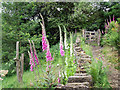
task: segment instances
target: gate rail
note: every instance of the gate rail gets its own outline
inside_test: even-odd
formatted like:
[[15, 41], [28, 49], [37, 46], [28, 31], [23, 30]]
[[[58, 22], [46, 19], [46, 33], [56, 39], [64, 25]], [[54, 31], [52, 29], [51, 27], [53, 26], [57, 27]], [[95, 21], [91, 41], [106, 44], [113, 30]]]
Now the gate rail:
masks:
[[87, 31], [83, 29], [82, 31], [83, 37], [84, 37], [86, 42], [90, 43], [94, 41], [95, 42], [99, 45], [100, 45], [100, 41], [101, 35], [100, 29], [99, 28], [96, 32], [95, 30], [93, 31]]

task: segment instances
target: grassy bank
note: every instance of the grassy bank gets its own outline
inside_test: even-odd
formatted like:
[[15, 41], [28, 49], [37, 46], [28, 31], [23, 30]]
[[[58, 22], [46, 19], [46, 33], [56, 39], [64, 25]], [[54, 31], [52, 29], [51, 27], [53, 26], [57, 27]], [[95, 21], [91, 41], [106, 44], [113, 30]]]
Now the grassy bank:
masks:
[[104, 54], [105, 57], [107, 61], [113, 64], [115, 68], [116, 69], [120, 70], [120, 68], [119, 64], [120, 60], [117, 58], [119, 58], [118, 54], [118, 50], [116, 50], [116, 48], [109, 46], [104, 46], [101, 52], [103, 54]]

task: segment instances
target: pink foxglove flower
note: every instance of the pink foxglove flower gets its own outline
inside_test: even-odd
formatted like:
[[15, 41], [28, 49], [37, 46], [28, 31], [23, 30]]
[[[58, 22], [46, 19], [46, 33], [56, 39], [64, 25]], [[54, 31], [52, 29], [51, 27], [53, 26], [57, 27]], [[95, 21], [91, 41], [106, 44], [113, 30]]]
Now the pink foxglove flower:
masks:
[[46, 38], [43, 32], [42, 34], [42, 47], [43, 51], [47, 49], [47, 45]]
[[98, 58], [101, 59], [101, 57]]
[[73, 60], [73, 63], [75, 63], [75, 60]]
[[111, 16], [110, 18], [110, 24], [111, 22]]
[[61, 56], [64, 56], [64, 52], [65, 53], [63, 49], [63, 45], [61, 43], [60, 48], [60, 52]]
[[35, 68], [35, 64], [33, 54], [32, 48], [30, 40], [28, 40], [30, 44], [30, 48], [32, 61]]
[[50, 52], [49, 48], [47, 48], [46, 58], [47, 60], [46, 59], [47, 62], [53, 60], [53, 59]]
[[49, 68], [51, 68], [51, 65], [49, 65]]
[[37, 57], [35, 53], [34, 56], [36, 60], [37, 64], [39, 64], [38, 58]]
[[33, 71], [33, 63], [31, 55], [32, 54], [28, 51], [29, 56], [30, 60], [30, 63], [28, 63], [32, 66], [30, 66], [30, 70]]
[[102, 34], [104, 34], [103, 30], [102, 29]]
[[30, 67], [30, 70], [33, 71], [33, 63]]
[[60, 83], [60, 79], [58, 77], [58, 83]]
[[114, 14], [113, 16], [113, 22], [114, 20]]
[[62, 39], [62, 33], [61, 28], [62, 27], [58, 26], [60, 31], [60, 52], [61, 56], [64, 56], [64, 52], [65, 53], [63, 49], [63, 45], [62, 42], [63, 44]]
[[30, 61], [30, 63], [28, 64], [32, 65], [32, 60], [30, 52], [28, 50]]
[[39, 64], [39, 63], [36, 52], [35, 46], [33, 41], [32, 40], [34, 52], [34, 56], [36, 60], [37, 64]]

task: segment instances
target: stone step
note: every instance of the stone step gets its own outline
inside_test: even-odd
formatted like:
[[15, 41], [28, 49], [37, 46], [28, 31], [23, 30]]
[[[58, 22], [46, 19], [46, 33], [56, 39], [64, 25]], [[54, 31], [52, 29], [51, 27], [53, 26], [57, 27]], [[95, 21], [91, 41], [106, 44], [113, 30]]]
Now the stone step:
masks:
[[74, 47], [79, 47], [81, 45], [79, 44], [75, 44]]
[[82, 67], [86, 64], [84, 63], [78, 63], [78, 62], [77, 60], [78, 66], [78, 67]]
[[90, 87], [87, 86], [85, 85], [79, 85], [77, 86], [67, 86], [66, 85], [65, 90], [85, 90]]
[[85, 55], [81, 54], [81, 58], [91, 58], [91, 56], [87, 55]]
[[80, 71], [84, 71], [86, 70], [82, 67], [77, 67], [77, 70]]
[[84, 63], [84, 64], [88, 62], [89, 63], [91, 64], [91, 61], [89, 60], [85, 61], [78, 61], [78, 64]]
[[82, 63], [91, 62], [91, 58], [80, 58], [78, 61], [78, 63]]
[[74, 50], [74, 51], [78, 52], [82, 52], [81, 51], [79, 48], [78, 50]]
[[75, 73], [74, 77], [75, 76], [87, 76], [89, 74], [85, 73]]
[[74, 50], [74, 51], [78, 52], [83, 51], [83, 49], [79, 47], [75, 47]]
[[81, 60], [91, 60], [91, 58], [81, 58]]
[[76, 44], [80, 44], [80, 40], [78, 40], [77, 39]]
[[90, 85], [90, 83], [88, 82], [85, 82], [81, 83], [67, 83], [66, 86], [69, 87], [67, 86], [72, 87], [80, 87], [84, 85], [89, 87]]
[[90, 82], [91, 83], [92, 82], [92, 78], [91, 75], [86, 75], [88, 76], [70, 76], [68, 79], [68, 83], [74, 83], [81, 82], [79, 83], [86, 82]]
[[80, 50], [78, 49], [82, 50], [83, 49], [79, 46], [74, 48], [76, 49], [74, 50]]
[[79, 52], [74, 53], [76, 54], [76, 55], [84, 58], [84, 55], [87, 55], [83, 52], [85, 51], [81, 51]]
[[80, 58], [80, 56], [76, 56], [76, 59], [79, 60]]
[[82, 66], [78, 67], [80, 66], [78, 65], [77, 69], [84, 69], [84, 67]]
[[85, 73], [87, 72], [83, 69], [84, 70], [80, 69], [82, 70], [76, 70], [76, 73]]

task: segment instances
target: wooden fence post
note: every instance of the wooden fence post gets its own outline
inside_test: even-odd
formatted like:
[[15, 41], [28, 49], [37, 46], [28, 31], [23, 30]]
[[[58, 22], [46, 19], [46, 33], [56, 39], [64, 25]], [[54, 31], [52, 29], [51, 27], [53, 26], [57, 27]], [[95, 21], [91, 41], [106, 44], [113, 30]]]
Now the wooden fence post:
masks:
[[100, 29], [98, 29], [98, 41], [97, 39], [98, 47], [100, 45], [100, 41], [101, 35]]
[[85, 32], [83, 28], [82, 33], [84, 38], [85, 36], [85, 34], [84, 36]]
[[17, 78], [19, 82], [22, 82], [23, 73], [24, 67], [24, 56], [23, 52], [21, 56], [19, 60], [19, 41], [17, 41], [16, 44], [16, 58], [13, 59], [16, 61], [16, 66]]

